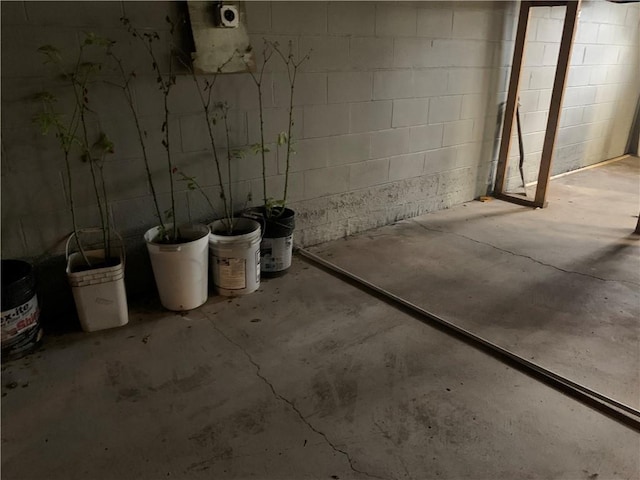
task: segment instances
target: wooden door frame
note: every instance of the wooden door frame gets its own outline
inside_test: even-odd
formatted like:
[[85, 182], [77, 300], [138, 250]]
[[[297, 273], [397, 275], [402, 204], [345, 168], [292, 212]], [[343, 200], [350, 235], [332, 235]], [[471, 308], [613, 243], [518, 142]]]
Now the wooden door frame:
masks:
[[[544, 0], [523, 0], [521, 3], [510, 78], [504, 117], [503, 129], [498, 158], [494, 196], [500, 199], [527, 206], [544, 208], [547, 204], [546, 200], [547, 188], [550, 177], [553, 154], [561, 110], [569, 63], [581, 0], [566, 0], [562, 1]], [[507, 193], [505, 187], [509, 153], [519, 91], [519, 84], [521, 71], [524, 58], [525, 44], [531, 7], [566, 6], [566, 10], [548, 117], [544, 140], [536, 189], [535, 199], [531, 200]]]

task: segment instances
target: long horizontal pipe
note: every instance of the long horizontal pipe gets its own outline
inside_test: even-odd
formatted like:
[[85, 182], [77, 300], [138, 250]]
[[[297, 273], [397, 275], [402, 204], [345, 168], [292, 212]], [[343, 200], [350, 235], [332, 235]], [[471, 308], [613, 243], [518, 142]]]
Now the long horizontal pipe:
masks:
[[634, 408], [551, 371], [512, 352], [492, 342], [446, 320], [372, 283], [310, 252], [302, 248], [296, 248], [297, 253], [311, 263], [319, 266], [326, 271], [397, 308], [409, 313], [421, 321], [464, 340], [469, 344], [474, 346], [522, 372], [540, 381], [606, 415], [634, 430], [640, 432], [640, 411]]

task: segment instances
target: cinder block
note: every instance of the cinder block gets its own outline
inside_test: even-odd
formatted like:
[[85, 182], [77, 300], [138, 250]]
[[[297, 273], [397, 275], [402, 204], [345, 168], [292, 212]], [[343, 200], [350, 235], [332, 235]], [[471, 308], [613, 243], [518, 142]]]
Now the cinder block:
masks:
[[616, 116], [616, 102], [610, 102], [606, 103], [602, 103], [586, 106], [583, 113], [582, 121], [574, 124], [568, 123], [562, 126], [573, 126], [579, 124], [579, 123], [592, 124], [596, 122], [610, 119]]
[[492, 9], [455, 9], [453, 16], [453, 38], [470, 39], [484, 40], [491, 39], [496, 39], [501, 33], [499, 26], [499, 19], [496, 11]]
[[[303, 36], [300, 40], [300, 51], [301, 55], [305, 55], [310, 51], [310, 58], [301, 66], [301, 70], [306, 71], [318, 71], [322, 72], [335, 71], [344, 71], [350, 69], [349, 46], [349, 38], [340, 36]], [[280, 5], [287, 5], [283, 3]]]
[[539, 152], [542, 150], [544, 139], [545, 132], [536, 132], [529, 134], [523, 135], [523, 142], [525, 154], [529, 154]]
[[412, 36], [416, 35], [417, 23], [417, 12], [415, 7], [407, 5], [376, 3], [375, 32], [375, 36]]
[[563, 108], [561, 113], [560, 120], [560, 127], [573, 126], [582, 123], [583, 112], [585, 111], [585, 107], [574, 107], [570, 108]]
[[[150, 228], [159, 224], [151, 195], [115, 202], [113, 202], [111, 207], [115, 229], [124, 237], [137, 236], [141, 236]], [[176, 216], [178, 223], [188, 222], [189, 214], [187, 196], [186, 192], [178, 192], [175, 196]], [[171, 207], [170, 194], [164, 193], [159, 196], [159, 204], [162, 214]]]
[[618, 64], [629, 65], [635, 65], [638, 60], [637, 48], [631, 47], [620, 47], [617, 62]]
[[[580, 91], [578, 92], [579, 98], [577, 105], [587, 105], [593, 103], [605, 103], [614, 102], [618, 99], [619, 87], [615, 85], [599, 85], [590, 87], [590, 90], [584, 92]], [[592, 101], [587, 103], [582, 101], [587, 95], [591, 95], [594, 90], [595, 94]], [[565, 103], [566, 106], [571, 106], [565, 102]]]
[[[267, 108], [263, 110], [264, 128], [264, 137], [266, 143], [275, 142], [280, 132], [287, 132], [289, 119], [289, 108], [281, 107], [283, 108]], [[260, 142], [260, 126], [259, 111], [253, 110], [247, 112], [248, 132], [248, 144], [254, 144]], [[293, 113], [293, 122], [292, 138], [297, 139], [302, 138], [303, 128], [303, 109], [308, 107], [295, 107]]]
[[632, 27], [637, 27], [640, 22], [640, 9], [636, 6], [631, 5], [627, 7], [627, 10], [624, 25]]
[[[8, 220], [3, 213], [1, 235], [1, 246], [2, 248], [1, 255], [3, 259], [16, 258], [22, 258], [26, 256], [25, 242], [20, 221], [16, 216]], [[2, 14], [4, 17], [4, 7]]]
[[583, 86], [579, 87], [566, 87], [563, 102], [563, 107], [571, 107], [591, 104], [597, 101], [596, 93], [600, 87], [590, 86]]
[[[519, 96], [520, 112], [522, 113], [534, 111], [538, 110], [538, 105], [540, 97], [540, 92], [536, 90], [521, 90]], [[548, 108], [548, 102], [545, 108]]]
[[473, 120], [462, 120], [444, 124], [443, 145], [444, 147], [462, 144], [469, 142], [473, 139]]
[[[50, 64], [44, 65], [46, 57], [38, 52], [38, 48], [44, 45], [52, 45], [64, 52], [77, 52], [78, 45], [76, 32], [71, 29], [58, 29], [46, 27], [20, 26], [2, 26], [0, 33], [2, 47], [2, 64], [11, 66], [11, 77], [24, 77], [35, 76], [49, 78], [53, 78], [60, 73]], [[5, 67], [3, 77], [8, 74]], [[11, 48], [6, 47], [11, 44]]]
[[533, 133], [546, 130], [546, 126], [548, 117], [548, 111], [541, 111], [537, 112], [527, 113], [521, 116], [521, 123], [523, 134]]
[[[575, 43], [579, 43], [583, 44], [590, 43], [596, 43], [598, 32], [598, 27], [599, 27], [597, 23], [587, 23], [583, 21], [579, 21], [577, 25]], [[582, 11], [586, 11], [584, 5]]]
[[390, 158], [389, 173], [389, 180], [394, 181], [402, 179], [416, 177], [422, 175], [424, 167], [425, 155], [424, 153], [415, 153], [413, 154], [398, 156]]
[[371, 135], [368, 132], [363, 134], [333, 136], [327, 139], [328, 149], [328, 162], [330, 166], [340, 165], [367, 160], [370, 156], [370, 139]]
[[428, 3], [422, 3], [417, 11], [418, 15], [417, 20], [417, 35], [432, 38], [451, 38], [453, 26], [453, 10], [449, 8], [434, 8]]
[[[52, 254], [64, 252], [66, 241], [73, 229], [71, 215], [68, 210], [62, 210], [41, 214], [35, 213], [31, 215], [23, 217], [20, 221], [24, 240], [24, 252], [27, 257], [35, 257], [40, 256], [45, 252]], [[77, 220], [80, 226], [95, 225], [95, 223], [86, 223], [87, 215], [84, 213], [88, 210], [97, 215], [97, 211], [92, 208], [88, 209], [84, 208], [82, 212], [78, 212], [82, 218]], [[99, 224], [99, 219], [92, 215], [90, 221], [93, 222], [94, 217]]]
[[320, 137], [344, 134], [349, 132], [349, 104], [332, 104], [330, 105], [313, 105], [304, 107], [304, 138]]
[[555, 67], [538, 67], [530, 69], [530, 75], [528, 84], [528, 88], [533, 90], [548, 89], [552, 88], [553, 86], [555, 75]]
[[312, 170], [308, 170], [304, 172], [304, 189], [305, 199], [311, 199], [348, 191], [349, 181], [349, 166], [338, 166], [334, 167]]
[[377, 37], [352, 37], [350, 40], [350, 63], [353, 68], [365, 69], [391, 68], [393, 64], [393, 38]]
[[[296, 76], [296, 81], [294, 87], [294, 97], [293, 102], [295, 106], [327, 104], [327, 74], [323, 73], [312, 73], [298, 72]], [[291, 91], [287, 73], [275, 73], [274, 76], [273, 94], [275, 107], [289, 107], [290, 95]], [[238, 91], [242, 93], [243, 89]], [[267, 97], [269, 97], [267, 89]], [[245, 94], [247, 90], [244, 90]]]
[[430, 124], [440, 123], [445, 122], [459, 120], [461, 112], [462, 96], [444, 96], [440, 97], [432, 98], [430, 102], [428, 120]]
[[447, 93], [452, 94], [458, 94], [479, 93], [487, 91], [491, 74], [491, 70], [484, 68], [465, 68], [461, 69], [454, 68], [449, 69], [448, 86]]
[[545, 43], [537, 42], [527, 42], [525, 45], [524, 59], [523, 66], [526, 67], [531, 67], [540, 66], [544, 64], [544, 57]]
[[349, 190], [355, 190], [384, 183], [389, 180], [389, 159], [380, 159], [378, 160], [372, 160], [365, 162], [351, 164], [349, 174]]
[[[104, 176], [110, 202], [111, 201], [121, 200], [148, 195], [150, 194], [150, 189], [148, 184], [147, 177], [142, 160], [132, 161], [129, 159], [125, 160], [112, 160], [105, 163], [104, 170]], [[93, 192], [91, 192], [91, 198], [93, 198]]]
[[582, 86], [589, 85], [590, 79], [595, 71], [599, 69], [588, 66], [571, 66], [568, 71], [566, 87]]
[[[262, 177], [262, 157], [260, 153], [253, 153], [249, 148], [243, 152], [240, 158], [231, 158], [231, 178], [232, 182], [241, 182]], [[276, 175], [279, 171], [279, 166], [280, 160], [274, 150], [265, 153], [265, 160], [266, 174], [269, 176]], [[222, 157], [227, 163], [226, 151], [222, 152]], [[284, 160], [281, 162], [284, 167]]]
[[385, 99], [409, 98], [414, 96], [414, 87], [413, 74], [412, 70], [407, 69], [403, 70], [394, 70], [378, 71], [374, 73], [373, 85], [373, 91], [374, 99], [378, 100]]
[[370, 101], [373, 97], [373, 74], [370, 72], [337, 72], [328, 74], [328, 103], [342, 103], [362, 101]]
[[[29, 215], [42, 212], [48, 212], [66, 209], [68, 205], [65, 190], [62, 171], [47, 169], [39, 171], [37, 175], [30, 173], [15, 173], [2, 178], [2, 187], [1, 191], [3, 210], [9, 209], [12, 215]], [[73, 168], [73, 182], [76, 189], [86, 186], [88, 188], [91, 181], [87, 164], [80, 164], [79, 168]]]
[[[16, 128], [9, 128], [10, 122], [2, 123], [2, 156], [1, 161], [4, 174], [7, 169], [12, 173], [27, 173], [34, 176], [38, 176], [44, 171], [63, 171], [65, 167], [64, 156], [60, 148], [59, 143], [52, 132], [45, 136], [33, 125]], [[75, 155], [72, 161], [79, 161]], [[1, 183], [6, 181], [4, 176]]]
[[[283, 54], [287, 56], [290, 50], [296, 59], [300, 59], [302, 55], [309, 53], [309, 49], [302, 50], [300, 44], [298, 35], [290, 35], [267, 33], [253, 33], [249, 32], [249, 40], [254, 52], [254, 56], [258, 69], [262, 68], [264, 59], [263, 52], [265, 49], [265, 42], [278, 44]], [[286, 64], [275, 56], [270, 60], [265, 67], [265, 72], [277, 72], [282, 73], [286, 72]]]
[[[289, 180], [287, 188], [287, 202], [295, 202], [304, 199], [304, 174], [301, 172], [290, 172], [289, 176]], [[282, 199], [284, 194], [285, 175], [268, 176], [266, 180], [267, 186], [267, 198]], [[261, 205], [263, 202], [263, 185], [262, 178], [252, 180], [251, 189], [254, 199], [254, 203]]]
[[329, 3], [328, 12], [328, 26], [330, 34], [364, 35], [373, 35], [375, 30], [375, 5], [371, 3], [357, 2], [335, 2]]
[[563, 26], [563, 21], [558, 19], [548, 19], [538, 19], [537, 24], [537, 28], [535, 37], [537, 41], [560, 43]]
[[247, 1], [245, 4], [247, 30], [252, 33], [271, 32], [271, 5], [269, 2], [255, 1]]
[[447, 93], [448, 83], [449, 80], [448, 69], [442, 68], [429, 68], [425, 69], [413, 69], [413, 92], [416, 97], [427, 97], [443, 95]]
[[[324, 138], [316, 138], [312, 139], [305, 139], [297, 141], [293, 144], [293, 149], [295, 153], [291, 153], [291, 160], [290, 171], [294, 172], [312, 169], [323, 168], [327, 166], [328, 152], [328, 139]], [[278, 165], [279, 163], [278, 173], [283, 174], [286, 170], [286, 145], [278, 148]]]
[[[251, 110], [257, 110], [259, 106], [258, 92], [257, 87], [250, 75], [246, 74], [228, 74], [223, 75], [219, 75], [216, 81], [212, 97], [214, 101], [225, 101], [231, 109]], [[288, 86], [283, 74], [277, 73], [265, 73], [262, 82], [262, 102], [264, 108], [271, 108], [275, 106], [288, 106]], [[286, 104], [274, 103], [274, 96], [284, 90], [287, 89]], [[181, 97], [177, 95], [174, 101], [178, 103]], [[201, 102], [198, 97], [196, 105]]]
[[620, 47], [608, 45], [586, 45], [583, 63], [585, 65], [605, 65], [616, 64]]
[[421, 99], [415, 98], [417, 99], [399, 99], [393, 101], [393, 108], [392, 127], [399, 127], [426, 124], [429, 116], [429, 98]]
[[395, 128], [395, 129], [379, 131], [371, 133], [371, 158], [381, 158], [410, 152], [409, 151], [409, 140], [411, 130], [408, 128]]
[[355, 103], [350, 105], [351, 109], [350, 122], [350, 133], [360, 133], [391, 128], [392, 110], [392, 101], [382, 101]]
[[35, 25], [70, 26], [86, 26], [94, 28], [101, 26], [119, 26], [119, 19], [124, 15], [123, 6], [120, 2], [83, 2], [79, 3], [73, 2], [25, 2], [26, 13], [30, 23]]
[[543, 90], [538, 90], [538, 99], [537, 110], [548, 110], [550, 106], [552, 91], [552, 89], [547, 89]]
[[589, 136], [589, 127], [586, 125], [577, 125], [579, 126], [564, 127], [559, 129], [557, 135], [556, 144], [559, 146], [574, 144], [583, 142], [587, 140]]
[[[176, 3], [169, 1], [154, 1], [153, 3], [141, 2], [123, 2], [122, 8], [125, 16], [131, 20], [132, 24], [138, 28], [148, 28], [156, 30], [161, 29], [168, 30], [169, 26], [166, 21], [166, 17], [175, 18], [176, 10]], [[120, 25], [116, 18], [116, 22], [112, 25]]]
[[484, 116], [486, 112], [488, 99], [485, 94], [476, 94], [464, 95], [462, 101], [461, 119], [472, 119], [478, 117]]
[[13, 1], [11, 2], [1, 2], [1, 15], [3, 28], [7, 26], [24, 25], [28, 23], [24, 2]]
[[413, 127], [410, 130], [410, 143], [409, 148], [410, 152], [420, 152], [420, 151], [436, 149], [442, 146], [444, 128], [442, 123], [435, 125], [425, 125]]
[[327, 4], [322, 2], [302, 2], [298, 3], [294, 2], [276, 2], [271, 4], [273, 31], [286, 34], [305, 34], [309, 35], [327, 33]]
[[[180, 116], [181, 151], [186, 152], [192, 152], [212, 148], [205, 115], [203, 114]], [[247, 144], [247, 129], [245, 112], [231, 111], [227, 115], [227, 122], [229, 133], [229, 144], [232, 146], [241, 146]], [[216, 124], [213, 128], [214, 141], [217, 146], [227, 146], [227, 135], [223, 119], [218, 119]]]
[[457, 149], [454, 147], [449, 147], [425, 152], [425, 161], [423, 174], [425, 175], [437, 173], [449, 170], [455, 167], [455, 163], [457, 158]]
[[447, 52], [447, 45], [441, 40], [432, 40], [425, 38], [395, 38], [394, 43], [394, 57], [393, 66], [396, 68], [418, 68], [431, 67], [448, 66], [449, 62], [445, 59]]

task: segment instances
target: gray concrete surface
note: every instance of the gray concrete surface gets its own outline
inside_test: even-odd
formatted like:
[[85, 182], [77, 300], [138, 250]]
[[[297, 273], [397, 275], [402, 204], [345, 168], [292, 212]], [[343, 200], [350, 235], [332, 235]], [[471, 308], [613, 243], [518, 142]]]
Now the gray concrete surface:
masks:
[[[2, 477], [6, 479], [244, 478], [267, 479], [429, 479], [634, 479], [640, 476], [640, 435], [454, 339], [427, 326], [296, 258], [289, 275], [263, 282], [259, 293], [231, 300], [212, 297], [204, 307], [181, 315], [169, 313], [152, 304], [134, 310], [129, 326], [109, 331], [48, 338], [43, 352], [2, 366]], [[319, 247], [316, 251], [424, 304], [430, 310], [463, 321], [524, 352], [632, 403], [638, 391], [637, 294], [637, 244], [627, 235], [636, 224], [627, 208], [637, 200], [637, 163], [623, 162], [553, 182], [551, 209], [532, 211], [499, 202], [471, 204]]]
[[635, 407], [640, 407], [640, 236], [633, 234], [640, 206], [640, 160], [635, 157], [562, 177], [551, 182], [548, 194], [549, 208], [535, 210], [500, 201], [468, 203], [450, 210], [427, 215], [314, 248], [314, 252], [380, 286], [426, 309], [520, 354], [548, 368]]

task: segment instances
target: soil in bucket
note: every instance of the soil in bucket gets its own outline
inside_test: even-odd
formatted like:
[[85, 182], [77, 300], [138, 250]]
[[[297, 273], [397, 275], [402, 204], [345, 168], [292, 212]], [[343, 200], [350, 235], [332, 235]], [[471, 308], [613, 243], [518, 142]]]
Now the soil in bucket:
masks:
[[3, 361], [19, 358], [34, 351], [41, 343], [43, 332], [39, 320], [40, 312], [35, 287], [35, 277], [33, 268], [29, 263], [17, 260], [2, 260], [1, 265], [2, 292], [1, 307], [1, 349]]

